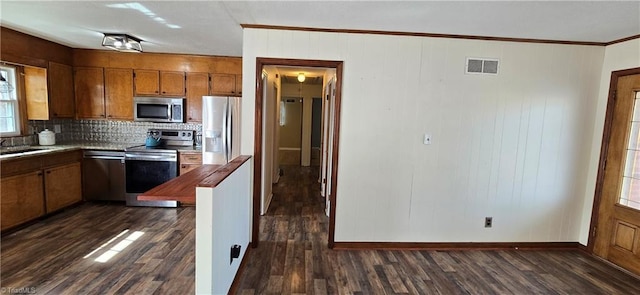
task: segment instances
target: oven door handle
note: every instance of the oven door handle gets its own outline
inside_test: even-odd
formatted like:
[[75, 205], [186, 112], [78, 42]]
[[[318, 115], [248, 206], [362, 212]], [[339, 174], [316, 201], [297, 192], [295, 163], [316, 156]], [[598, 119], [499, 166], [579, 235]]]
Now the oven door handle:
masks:
[[142, 155], [126, 154], [125, 156], [125, 160], [142, 161], [167, 161], [176, 162], [177, 160], [177, 156], [157, 155]]

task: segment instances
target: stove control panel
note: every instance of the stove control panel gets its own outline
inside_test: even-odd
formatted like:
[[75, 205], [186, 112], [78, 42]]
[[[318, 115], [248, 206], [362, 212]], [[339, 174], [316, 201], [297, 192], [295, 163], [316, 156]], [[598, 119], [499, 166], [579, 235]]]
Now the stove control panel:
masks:
[[173, 145], [184, 146], [193, 145], [193, 143], [195, 132], [194, 130], [181, 130], [159, 129], [149, 129], [148, 132], [154, 132], [154, 134], [158, 134], [163, 141], [165, 145]]

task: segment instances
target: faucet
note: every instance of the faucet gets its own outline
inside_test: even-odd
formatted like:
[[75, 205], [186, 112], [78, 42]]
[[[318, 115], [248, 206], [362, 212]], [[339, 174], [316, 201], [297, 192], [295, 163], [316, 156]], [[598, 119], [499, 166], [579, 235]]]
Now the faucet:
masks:
[[7, 140], [3, 139], [1, 140], [0, 141], [0, 147], [4, 146], [4, 142]]

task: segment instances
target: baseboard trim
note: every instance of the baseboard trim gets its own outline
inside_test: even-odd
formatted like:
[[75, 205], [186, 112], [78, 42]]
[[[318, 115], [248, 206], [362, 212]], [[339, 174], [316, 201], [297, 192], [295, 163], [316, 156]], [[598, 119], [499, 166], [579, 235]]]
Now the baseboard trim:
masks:
[[407, 242], [335, 242], [333, 250], [508, 250], [574, 250], [580, 249], [580, 243], [576, 242], [485, 242], [437, 243]]
[[252, 245], [250, 241], [247, 247], [247, 248], [244, 254], [241, 262], [231, 285], [227, 294], [236, 294], [240, 285], [240, 279], [248, 263], [248, 258], [252, 248]]

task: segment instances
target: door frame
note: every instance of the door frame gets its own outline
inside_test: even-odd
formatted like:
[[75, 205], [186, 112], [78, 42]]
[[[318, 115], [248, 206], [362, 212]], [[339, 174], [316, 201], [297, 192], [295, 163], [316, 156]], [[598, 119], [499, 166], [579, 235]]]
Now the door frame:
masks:
[[252, 215], [252, 234], [251, 243], [253, 248], [258, 247], [260, 230], [260, 215], [262, 164], [262, 158], [263, 136], [262, 132], [263, 124], [263, 102], [262, 91], [265, 86], [262, 82], [262, 73], [264, 66], [280, 66], [334, 68], [336, 71], [336, 88], [335, 103], [334, 132], [332, 145], [334, 152], [332, 158], [332, 167], [330, 199], [331, 204], [329, 217], [328, 240], [328, 248], [333, 249], [335, 241], [334, 235], [335, 229], [336, 195], [337, 188], [338, 162], [340, 130], [341, 94], [343, 61], [292, 59], [256, 57], [255, 77], [256, 89], [255, 93], [254, 138], [254, 169]]
[[591, 217], [590, 227], [587, 247], [587, 251], [592, 254], [594, 253], [595, 239], [596, 231], [599, 220], [599, 211], [601, 203], [604, 182], [606, 158], [608, 154], [609, 144], [616, 100], [616, 92], [619, 77], [640, 74], [640, 68], [632, 68], [623, 70], [613, 71], [611, 75], [604, 125], [599, 163]]

